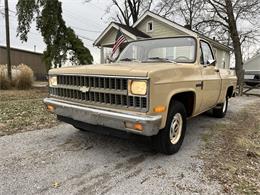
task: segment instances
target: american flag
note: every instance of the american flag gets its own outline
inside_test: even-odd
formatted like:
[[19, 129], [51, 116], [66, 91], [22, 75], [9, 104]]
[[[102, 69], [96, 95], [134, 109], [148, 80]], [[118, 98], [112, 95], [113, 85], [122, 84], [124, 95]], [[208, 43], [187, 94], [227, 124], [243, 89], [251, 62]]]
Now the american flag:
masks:
[[125, 42], [126, 40], [126, 39], [121, 31], [122, 30], [118, 30], [117, 35], [115, 41], [115, 43], [113, 47], [111, 56], [113, 56], [118, 49], [120, 48], [121, 44]]

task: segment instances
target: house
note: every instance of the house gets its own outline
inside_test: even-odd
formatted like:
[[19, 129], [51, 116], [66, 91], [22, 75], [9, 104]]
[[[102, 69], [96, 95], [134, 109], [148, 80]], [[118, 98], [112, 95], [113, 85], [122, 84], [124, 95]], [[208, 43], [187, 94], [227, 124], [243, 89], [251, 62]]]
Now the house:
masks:
[[[43, 61], [43, 55], [42, 53], [34, 52], [26, 50], [15, 48], [11, 48], [11, 64], [16, 66], [23, 63], [27, 65], [33, 70], [34, 74], [36, 80], [44, 80], [46, 79], [47, 71], [46, 65]], [[0, 64], [7, 64], [6, 53], [6, 47], [4, 46], [0, 46]]]
[[229, 54], [231, 50], [229, 47], [225, 46], [214, 40], [204, 36], [198, 33], [188, 29], [176, 23], [158, 15], [150, 11], [147, 11], [130, 27], [114, 22], [110, 23], [106, 29], [101, 33], [95, 41], [94, 46], [100, 47], [100, 55], [101, 63], [105, 63], [107, 58], [111, 52], [111, 48], [113, 47], [115, 40], [117, 32], [119, 28], [126, 38], [128, 42], [141, 39], [152, 38], [158, 38], [178, 36], [183, 35], [196, 37], [200, 37], [210, 42], [213, 47], [213, 50], [215, 54], [217, 62], [217, 67], [228, 68], [230, 67], [230, 56]]
[[257, 54], [257, 55], [250, 59], [244, 63], [245, 75], [260, 75], [260, 54]]

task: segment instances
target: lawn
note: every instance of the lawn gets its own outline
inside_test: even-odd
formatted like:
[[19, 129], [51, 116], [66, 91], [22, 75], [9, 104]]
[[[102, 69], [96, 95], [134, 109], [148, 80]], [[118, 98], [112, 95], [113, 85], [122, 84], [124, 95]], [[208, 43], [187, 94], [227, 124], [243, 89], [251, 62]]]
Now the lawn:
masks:
[[30, 90], [1, 90], [0, 93], [0, 136], [13, 134], [15, 133], [45, 128], [49, 128], [58, 124], [55, 115], [51, 114], [46, 111], [46, 107], [43, 103], [43, 98], [47, 96], [48, 94], [47, 88], [34, 88]]
[[260, 194], [260, 183], [259, 181], [260, 175], [260, 112], [259, 107], [260, 103], [260, 99], [255, 103], [250, 105], [245, 109], [241, 110], [238, 114], [234, 115], [230, 123], [218, 124], [214, 125], [203, 137], [204, 141], [206, 142], [205, 147], [200, 156], [204, 160], [205, 164], [204, 168], [206, 175], [222, 184], [226, 193], [237, 194]]

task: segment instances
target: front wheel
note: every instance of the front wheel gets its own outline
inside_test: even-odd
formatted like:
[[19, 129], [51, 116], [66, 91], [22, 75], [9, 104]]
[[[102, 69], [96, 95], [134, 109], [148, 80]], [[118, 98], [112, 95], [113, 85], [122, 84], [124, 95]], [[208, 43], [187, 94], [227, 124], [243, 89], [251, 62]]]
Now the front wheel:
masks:
[[174, 101], [171, 105], [169, 109], [169, 110], [166, 123], [166, 127], [159, 132], [156, 136], [153, 136], [153, 144], [156, 150], [158, 151], [169, 155], [178, 152], [182, 144], [185, 135], [186, 127], [186, 112], [185, 108], [183, 104], [177, 101]]
[[226, 114], [228, 106], [228, 96], [227, 96], [224, 103], [221, 104], [216, 106], [217, 107], [213, 108], [213, 116], [217, 118], [224, 118]]
[[73, 126], [74, 128], [79, 130], [80, 131], [85, 132], [88, 131], [78, 126], [74, 125]]

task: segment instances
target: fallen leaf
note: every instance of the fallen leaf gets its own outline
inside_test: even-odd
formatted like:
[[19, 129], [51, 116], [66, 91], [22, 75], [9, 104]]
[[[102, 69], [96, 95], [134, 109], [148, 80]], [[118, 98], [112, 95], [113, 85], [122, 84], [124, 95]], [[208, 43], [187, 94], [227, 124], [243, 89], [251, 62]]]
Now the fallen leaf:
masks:
[[56, 188], [60, 187], [60, 183], [56, 181], [55, 182], [54, 181], [52, 185], [55, 189]]

